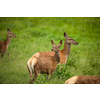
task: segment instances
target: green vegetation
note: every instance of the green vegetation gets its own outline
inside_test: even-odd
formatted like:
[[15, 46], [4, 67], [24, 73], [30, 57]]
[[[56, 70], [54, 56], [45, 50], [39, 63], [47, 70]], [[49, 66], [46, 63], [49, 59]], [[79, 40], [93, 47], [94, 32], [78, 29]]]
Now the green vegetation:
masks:
[[28, 84], [30, 80], [29, 73], [27, 67], [27, 62], [32, 55], [40, 51], [51, 51], [52, 47], [51, 42], [51, 38], [58, 45], [60, 40], [63, 40], [63, 44], [61, 47], [62, 50], [64, 47], [64, 41], [65, 39], [63, 35], [65, 31], [68, 35], [79, 43], [78, 45], [72, 45], [71, 48], [71, 52], [66, 64], [63, 68], [59, 68], [60, 64], [58, 66], [52, 77], [50, 81], [47, 81], [47, 77], [46, 74], [39, 74], [39, 75], [34, 83], [37, 84], [64, 84], [67, 79], [75, 75], [100, 75], [100, 18], [92, 18], [94, 17], [89, 18], [83, 17], [85, 18], [79, 17], [74, 18], [62, 17], [50, 17], [52, 18], [46, 17], [44, 18], [40, 17], [30, 18], [32, 17], [26, 18], [28, 17], [21, 18], [23, 17], [19, 18], [14, 17], [10, 18], [4, 17], [6, 18], [0, 18], [0, 41], [2, 41], [6, 40], [7, 36], [7, 28], [12, 28], [12, 32], [17, 36], [16, 38], [12, 38], [11, 43], [8, 48], [7, 52], [10, 54], [9, 59], [7, 54], [4, 54], [4, 56], [2, 60], [0, 58], [0, 83], [3, 84]]

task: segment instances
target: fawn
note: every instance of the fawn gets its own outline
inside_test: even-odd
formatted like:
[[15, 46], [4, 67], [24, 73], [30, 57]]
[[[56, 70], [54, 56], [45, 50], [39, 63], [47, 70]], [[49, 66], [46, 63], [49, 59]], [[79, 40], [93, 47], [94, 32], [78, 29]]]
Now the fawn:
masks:
[[[56, 45], [51, 39], [51, 42], [53, 46], [52, 53], [56, 52], [55, 53], [54, 55], [50, 57], [46, 57], [46, 56], [43, 58], [38, 57], [30, 58], [27, 63], [28, 71], [29, 69], [30, 79], [30, 83], [35, 81], [35, 80], [37, 77], [39, 73], [46, 74], [47, 74], [47, 81], [50, 74], [52, 77], [53, 72], [55, 71], [57, 66], [60, 61], [60, 48], [62, 44], [62, 40], [61, 40], [59, 45]], [[34, 72], [34, 76], [32, 80], [32, 78]]]
[[0, 41], [0, 48], [1, 58], [2, 58], [4, 53], [6, 53], [8, 56], [9, 59], [9, 53], [6, 52], [6, 50], [7, 50], [9, 45], [11, 41], [11, 37], [17, 38], [16, 37], [16, 35], [12, 32], [10, 31], [12, 30], [7, 29], [8, 34], [7, 35], [7, 39], [4, 41]]

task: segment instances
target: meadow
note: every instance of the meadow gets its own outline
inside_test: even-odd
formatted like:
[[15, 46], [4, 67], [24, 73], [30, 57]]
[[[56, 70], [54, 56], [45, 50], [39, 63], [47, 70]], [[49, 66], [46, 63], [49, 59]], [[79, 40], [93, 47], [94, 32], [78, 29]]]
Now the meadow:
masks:
[[76, 45], [71, 45], [71, 52], [68, 58], [66, 65], [64, 66], [60, 69], [60, 65], [58, 65], [56, 70], [53, 74], [50, 81], [47, 81], [47, 77], [46, 74], [39, 74], [39, 75], [34, 83], [35, 84], [64, 84], [67, 79], [75, 75], [96, 75], [100, 76], [100, 19], [98, 16], [97, 18], [91, 17], [0, 17], [0, 41], [2, 41], [6, 40], [7, 36], [7, 28], [12, 28], [12, 32], [18, 37], [12, 39], [7, 51], [10, 55], [8, 60], [8, 54], [4, 54], [3, 59], [1, 59], [1, 53], [0, 56], [0, 84], [29, 84], [30, 76], [29, 78], [29, 73], [27, 67], [27, 62], [36, 52], [45, 51], [51, 51], [52, 48], [51, 39], [58, 45], [60, 40], [64, 41], [63, 42], [63, 46], [62, 44], [61, 49], [65, 48], [64, 47], [64, 42], [65, 38], [63, 34], [64, 34], [65, 31], [68, 35], [70, 37], [77, 41], [80, 44]]

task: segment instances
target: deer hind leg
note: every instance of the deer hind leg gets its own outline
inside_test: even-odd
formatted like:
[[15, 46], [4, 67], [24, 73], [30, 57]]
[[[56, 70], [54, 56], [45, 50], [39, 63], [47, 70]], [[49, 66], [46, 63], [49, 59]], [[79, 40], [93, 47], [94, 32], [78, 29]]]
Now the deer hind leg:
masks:
[[30, 85], [32, 82], [32, 77], [33, 73], [29, 73], [30, 75]]
[[31, 84], [33, 74], [31, 70], [29, 69], [28, 65], [27, 65], [30, 76], [30, 82]]
[[32, 80], [32, 82], [34, 82], [38, 76], [38, 75], [40, 72], [40, 70], [35, 70], [34, 72], [34, 76]]
[[33, 74], [29, 69], [30, 79], [30, 84], [32, 82], [32, 78]]
[[9, 58], [9, 53], [5, 52], [8, 56], [8, 60]]
[[34, 74], [34, 78], [33, 76], [32, 82], [34, 82], [38, 75], [35, 73]]

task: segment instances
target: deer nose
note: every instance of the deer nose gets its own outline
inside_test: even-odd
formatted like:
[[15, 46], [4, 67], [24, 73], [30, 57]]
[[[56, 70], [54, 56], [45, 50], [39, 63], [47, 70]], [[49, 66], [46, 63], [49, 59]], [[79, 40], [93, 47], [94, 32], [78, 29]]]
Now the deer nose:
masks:
[[16, 38], [16, 34], [14, 37]]
[[53, 49], [50, 50], [53, 51]]

